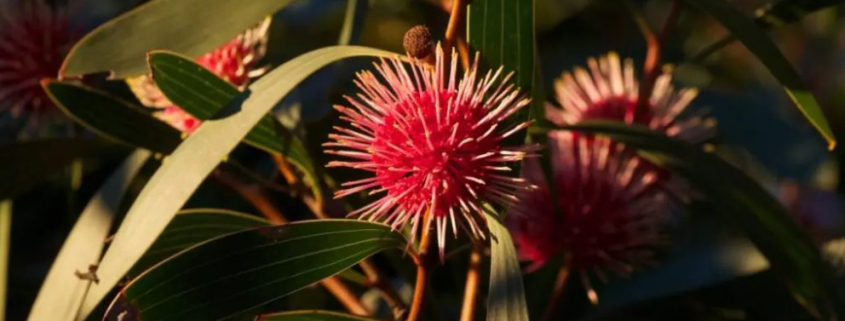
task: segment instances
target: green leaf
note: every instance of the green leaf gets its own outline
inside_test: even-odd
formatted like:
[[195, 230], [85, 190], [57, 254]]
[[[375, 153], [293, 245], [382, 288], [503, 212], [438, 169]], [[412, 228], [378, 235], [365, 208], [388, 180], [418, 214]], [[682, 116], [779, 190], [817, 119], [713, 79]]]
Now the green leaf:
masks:
[[88, 203], [65, 241], [48, 274], [31, 309], [28, 321], [76, 321], [77, 312], [91, 281], [80, 279], [74, 272], [84, 273], [89, 271], [89, 266], [98, 262], [105, 244], [105, 240], [112, 227], [112, 221], [130, 183], [150, 156], [150, 152], [139, 149], [129, 156], [120, 167], [115, 170]]
[[807, 119], [827, 141], [830, 149], [834, 148], [836, 141], [827, 121], [812, 93], [803, 83], [800, 77], [780, 50], [771, 40], [763, 29], [754, 22], [754, 20], [745, 16], [723, 0], [685, 0], [689, 3], [717, 19], [759, 59], [783, 86], [789, 96]]
[[107, 142], [97, 139], [68, 138], [50, 139], [21, 142], [0, 145], [0, 195], [0, 199], [12, 198], [28, 190], [52, 174], [63, 169], [74, 160], [101, 151], [110, 146]]
[[341, 59], [359, 56], [390, 56], [395, 54], [381, 50], [363, 47], [327, 47], [301, 55], [278, 67], [250, 86], [248, 90], [228, 107], [238, 111], [223, 119], [206, 121], [178, 147], [152, 177], [131, 207], [101, 263], [99, 271], [101, 281], [91, 288], [81, 309], [81, 315], [86, 318], [91, 312], [148, 249], [200, 184], [263, 117], [300, 82], [313, 72], [328, 64]]
[[845, 303], [831, 281], [832, 275], [817, 249], [777, 199], [746, 174], [720, 158], [697, 147], [638, 126], [613, 122], [595, 121], [567, 127], [565, 129], [606, 135], [631, 147], [648, 152], [670, 169], [686, 178], [705, 196], [723, 222], [736, 225], [744, 232], [766, 257], [774, 270], [784, 277], [802, 303], [811, 305], [828, 299], [838, 315], [845, 315]]
[[65, 114], [90, 130], [104, 137], [135, 147], [141, 147], [157, 152], [167, 154], [174, 150], [181, 141], [181, 133], [167, 124], [153, 117], [142, 107], [128, 103], [108, 93], [79, 85], [49, 80], [43, 83], [44, 89], [48, 95]]
[[[210, 71], [188, 58], [172, 53], [160, 51], [155, 51], [150, 54], [148, 59], [153, 78], [159, 88], [173, 103], [199, 119], [204, 120], [212, 119], [228, 104], [241, 94], [239, 90], [226, 81], [218, 77]], [[268, 152], [283, 155], [295, 166], [304, 173], [312, 188], [315, 197], [322, 200], [322, 190], [313, 163], [302, 142], [292, 134], [270, 115], [265, 115], [259, 122], [248, 134], [245, 139], [247, 143]]]
[[[535, 85], [536, 64], [534, 20], [534, 0], [482, 0], [473, 2], [469, 7], [467, 20], [468, 26], [468, 44], [481, 54], [481, 58], [487, 66], [494, 69], [504, 65], [506, 72], [515, 71], [514, 83], [527, 95], [531, 94]], [[534, 110], [542, 111], [542, 101], [535, 101], [531, 108], [531, 115], [537, 115]], [[519, 119], [525, 118], [526, 113], [520, 113]]]
[[227, 210], [215, 209], [191, 209], [179, 212], [145, 254], [135, 265], [129, 275], [136, 276], [154, 265], [183, 250], [200, 243], [223, 235], [247, 229], [271, 225], [265, 219], [251, 215]]
[[309, 311], [296, 311], [286, 312], [268, 315], [264, 315], [259, 319], [262, 321], [376, 321], [377, 319], [368, 318], [329, 311], [311, 310]]
[[100, 26], [88, 34], [73, 47], [66, 58], [60, 71], [61, 77], [73, 77], [100, 72], [111, 72], [111, 77], [119, 79], [143, 74], [147, 71], [145, 59], [146, 53], [152, 50], [170, 50], [192, 57], [200, 56], [224, 44], [266, 17], [290, 4], [292, 0], [152, 0]]
[[161, 263], [129, 283], [123, 290], [107, 315], [117, 315], [127, 310], [139, 320], [152, 321], [181, 320], [222, 320], [237, 317], [350, 267], [361, 260], [383, 250], [401, 247], [405, 242], [403, 236], [386, 225], [355, 220], [312, 220], [274, 226], [261, 227], [219, 237], [191, 248]]
[[9, 254], [11, 235], [11, 227], [13, 203], [11, 199], [8, 199], [0, 201], [0, 316], [6, 316], [6, 306], [8, 291], [8, 276]]
[[755, 12], [757, 24], [765, 28], [784, 25], [798, 21], [807, 15], [815, 12], [841, 3], [841, 0], [780, 0], [773, 4], [767, 5]]
[[528, 309], [526, 303], [521, 270], [513, 241], [509, 232], [494, 216], [486, 213], [486, 218], [489, 225], [491, 238], [491, 261], [489, 291], [487, 305], [487, 321], [528, 321]]

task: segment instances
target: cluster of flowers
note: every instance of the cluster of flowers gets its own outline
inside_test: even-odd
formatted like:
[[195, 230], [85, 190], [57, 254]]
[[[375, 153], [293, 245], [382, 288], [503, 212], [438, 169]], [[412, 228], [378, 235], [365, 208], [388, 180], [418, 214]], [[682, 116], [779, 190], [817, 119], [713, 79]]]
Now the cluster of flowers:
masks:
[[[684, 193], [668, 172], [642, 158], [621, 144], [606, 138], [555, 129], [547, 133], [551, 165], [551, 184], [546, 181], [535, 145], [505, 146], [506, 138], [527, 127], [529, 123], [509, 123], [508, 118], [530, 102], [508, 82], [511, 75], [502, 76], [502, 69], [480, 75], [477, 62], [458, 77], [455, 54], [449, 60], [438, 46], [433, 65], [410, 57], [408, 68], [397, 57], [374, 65], [379, 77], [368, 71], [359, 74], [356, 82], [362, 93], [354, 97], [347, 97], [348, 106], [335, 106], [349, 127], [339, 127], [330, 136], [329, 153], [347, 158], [328, 165], [353, 168], [373, 173], [371, 177], [344, 183], [336, 198], [361, 193], [382, 196], [351, 214], [361, 218], [384, 222], [398, 228], [410, 224], [412, 237], [419, 231], [433, 229], [442, 254], [448, 228], [456, 235], [459, 227], [475, 238], [486, 238], [485, 202], [510, 208], [507, 222], [517, 244], [521, 258], [532, 263], [531, 268], [539, 267], [555, 256], [565, 252], [589, 289], [589, 272], [604, 280], [608, 271], [624, 275], [652, 260], [656, 248], [665, 242], [665, 225], [672, 213], [673, 193]], [[563, 74], [555, 85], [560, 107], [546, 105], [546, 118], [558, 126], [599, 119], [635, 122], [684, 140], [699, 142], [714, 134], [714, 123], [698, 115], [683, 112], [698, 93], [695, 89], [674, 90], [668, 69], [659, 76], [644, 109], [638, 110], [638, 85], [631, 60], [622, 61], [615, 53], [587, 61], [590, 69], [579, 68]], [[522, 161], [522, 177], [512, 177], [508, 163]]]
[[[589, 272], [604, 280], [608, 271], [623, 275], [652, 260], [655, 248], [665, 242], [664, 226], [671, 214], [673, 193], [680, 193], [670, 174], [618, 143], [605, 138], [559, 130], [548, 132], [551, 181], [546, 181], [538, 155], [540, 145], [507, 146], [507, 139], [529, 126], [528, 122], [510, 122], [511, 116], [530, 104], [528, 99], [509, 83], [512, 74], [503, 75], [503, 69], [480, 73], [477, 58], [470, 68], [459, 74], [456, 55], [446, 56], [438, 46], [427, 60], [392, 58], [375, 64], [376, 73], [368, 71], [358, 73], [356, 83], [362, 93], [347, 99], [348, 105], [335, 107], [349, 126], [336, 128], [330, 136], [327, 152], [346, 159], [329, 162], [329, 167], [347, 167], [370, 172], [370, 177], [345, 183], [335, 197], [364, 193], [381, 197], [350, 214], [361, 218], [383, 222], [397, 228], [410, 226], [413, 239], [420, 230], [433, 230], [442, 255], [449, 229], [455, 236], [460, 228], [476, 239], [487, 238], [486, 202], [509, 208], [508, 225], [517, 244], [520, 256], [537, 268], [562, 252], [571, 259], [572, 265], [587, 281]], [[588, 67], [564, 73], [555, 84], [558, 106], [546, 104], [546, 119], [557, 125], [575, 124], [585, 120], [600, 119], [634, 122], [691, 142], [700, 142], [714, 134], [714, 124], [700, 115], [684, 112], [697, 93], [695, 89], [674, 90], [668, 70], [658, 77], [649, 98], [641, 101], [632, 61], [611, 53], [596, 59], [588, 59]], [[47, 101], [37, 83], [41, 78], [54, 76], [70, 40], [66, 20], [39, 6], [0, 33], [0, 39], [30, 39], [16, 48], [0, 47], [0, 101], [16, 110], [26, 105], [39, 110]], [[264, 54], [269, 23], [268, 19], [219, 48], [196, 59], [199, 63], [239, 88], [245, 88], [251, 76], [261, 73], [255, 64]], [[188, 134], [201, 123], [165, 98], [148, 75], [126, 81], [143, 105], [158, 109], [153, 114]], [[523, 161], [521, 178], [512, 174], [509, 164]], [[23, 57], [44, 57], [40, 63]], [[30, 49], [51, 55], [34, 55]]]

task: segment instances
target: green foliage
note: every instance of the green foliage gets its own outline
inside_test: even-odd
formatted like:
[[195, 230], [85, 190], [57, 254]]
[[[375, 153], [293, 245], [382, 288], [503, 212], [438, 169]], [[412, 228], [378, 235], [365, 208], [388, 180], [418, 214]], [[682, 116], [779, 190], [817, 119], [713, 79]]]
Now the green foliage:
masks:
[[50, 270], [32, 307], [28, 321], [42, 321], [75, 320], [77, 312], [87, 289], [91, 281], [82, 279], [75, 273], [89, 273], [89, 266], [96, 264], [102, 253], [107, 236], [112, 227], [112, 222], [117, 214], [117, 209], [130, 183], [145, 162], [149, 159], [150, 153], [144, 150], [137, 150], [125, 160], [123, 164], [115, 170], [88, 203], [65, 241]]
[[127, 145], [141, 147], [157, 152], [166, 154], [172, 152], [181, 141], [180, 132], [165, 123], [152, 117], [143, 107], [126, 102], [105, 92], [84, 86], [56, 81], [46, 81], [44, 85], [44, 89], [54, 102], [65, 114], [92, 131], [102, 136]]
[[151, 321], [180, 320], [186, 318], [201, 320], [229, 319], [269, 303], [295, 291], [339, 272], [369, 256], [386, 249], [401, 247], [406, 242], [402, 235], [385, 225], [351, 220], [317, 220], [256, 228], [223, 236], [189, 249], [161, 263], [132, 281], [122, 290], [117, 302], [107, 314], [114, 316], [126, 311], [140, 319]]
[[830, 149], [834, 147], [836, 142], [831, 129], [815, 98], [808, 88], [804, 85], [800, 77], [780, 50], [761, 28], [755, 24], [754, 20], [746, 17], [723, 0], [686, 0], [686, 1], [717, 19], [759, 59], [779, 82], [783, 85], [786, 92], [807, 119], [827, 141]]
[[[536, 76], [536, 64], [534, 20], [534, 0], [486, 0], [473, 2], [469, 7], [467, 19], [468, 29], [468, 44], [479, 53], [484, 64], [489, 68], [496, 69], [503, 65], [505, 72], [515, 72], [513, 83], [528, 95], [532, 93], [539, 77]], [[531, 115], [535, 118], [541, 118], [541, 100], [532, 105]], [[519, 113], [521, 119], [525, 117], [526, 113]]]
[[123, 223], [115, 235], [113, 242], [102, 259], [99, 271], [101, 281], [90, 289], [81, 310], [82, 317], [87, 317], [100, 302], [143, 255], [205, 178], [268, 112], [300, 82], [313, 72], [330, 63], [345, 58], [360, 56], [389, 56], [389, 52], [363, 47], [328, 47], [304, 54], [278, 67], [250, 86], [249, 90], [228, 106], [239, 111], [226, 118], [206, 121], [178, 147], [151, 178], [131, 207]]
[[334, 312], [328, 311], [294, 311], [292, 312], [287, 312], [262, 316], [262, 321], [375, 321], [376, 319], [367, 318]]
[[796, 296], [806, 304], [814, 306], [819, 302], [830, 302], [826, 308], [843, 315], [845, 305], [833, 283], [829, 268], [820, 256], [819, 251], [797, 225], [777, 199], [742, 171], [718, 157], [703, 151], [697, 147], [640, 127], [614, 122], [593, 121], [566, 127], [566, 129], [605, 135], [628, 146], [648, 152], [668, 168], [684, 177], [706, 196], [719, 218], [727, 224], [738, 226], [768, 259], [773, 269], [782, 275], [788, 281]]
[[[231, 102], [241, 94], [235, 87], [198, 64], [187, 58], [171, 53], [158, 51], [150, 53], [149, 58], [150, 68], [155, 82], [170, 101], [179, 106], [189, 113], [201, 120], [207, 120], [212, 119]], [[268, 152], [286, 156], [289, 161], [306, 175], [307, 179], [311, 182], [312, 191], [317, 199], [322, 199], [322, 192], [313, 163], [302, 141], [291, 133], [270, 115], [266, 115], [258, 123], [246, 136], [245, 142]]]
[[528, 321], [528, 309], [526, 303], [521, 270], [512, 238], [508, 230], [494, 216], [487, 214], [486, 218], [490, 230], [491, 242], [490, 288], [487, 301], [487, 321]]
[[266, 220], [252, 215], [227, 210], [215, 209], [192, 209], [179, 211], [163, 232], [144, 255], [135, 265], [129, 273], [129, 276], [136, 276], [165, 259], [183, 250], [203, 242], [231, 233], [247, 229], [271, 225]]
[[104, 24], [88, 34], [74, 46], [66, 58], [60, 73], [64, 77], [75, 77], [100, 72], [110, 72], [113, 78], [123, 78], [140, 75], [146, 72], [145, 55], [152, 50], [170, 50], [193, 57], [209, 52], [230, 40], [264, 18], [285, 7], [293, 1], [289, 0], [252, 0], [247, 2], [235, 0], [156, 0], [151, 1]]
[[107, 148], [111, 145], [99, 139], [73, 138], [59, 138], [55, 139], [36, 140], [25, 142], [19, 142], [0, 145], [0, 173], [0, 199], [12, 198], [30, 189], [51, 175], [63, 169], [75, 159], [90, 156]]

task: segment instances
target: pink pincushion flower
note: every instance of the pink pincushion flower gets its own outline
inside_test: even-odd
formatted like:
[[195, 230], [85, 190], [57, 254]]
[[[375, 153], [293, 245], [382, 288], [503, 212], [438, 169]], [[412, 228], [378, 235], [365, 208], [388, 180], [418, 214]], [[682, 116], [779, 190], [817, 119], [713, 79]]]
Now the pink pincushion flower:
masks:
[[367, 71], [359, 73], [356, 83], [363, 93], [354, 98], [346, 97], [351, 107], [336, 106], [342, 119], [349, 122], [350, 127], [335, 127], [336, 133], [330, 135], [329, 153], [345, 157], [350, 160], [329, 162], [328, 166], [360, 169], [372, 173], [372, 177], [344, 183], [345, 189], [338, 192], [336, 198], [368, 190], [369, 195], [383, 194], [378, 200], [349, 214], [365, 219], [381, 221], [398, 228], [410, 222], [414, 236], [420, 228], [429, 229], [431, 224], [436, 224], [437, 240], [442, 254], [448, 225], [455, 234], [458, 226], [462, 226], [477, 237], [486, 237], [486, 223], [482, 209], [484, 201], [506, 205], [516, 200], [513, 192], [529, 188], [524, 179], [509, 177], [507, 163], [521, 160], [534, 150], [533, 146], [503, 147], [503, 140], [529, 125], [524, 123], [507, 126], [503, 121], [530, 102], [511, 86], [506, 86], [511, 74], [499, 81], [502, 69], [479, 78], [477, 69], [478, 61], [460, 79], [456, 74], [456, 56], [452, 54], [451, 69], [445, 66], [443, 52], [437, 47], [434, 67], [413, 60], [407, 69], [398, 58], [382, 62], [375, 66], [382, 79]]
[[[218, 48], [197, 58], [196, 62], [208, 69], [223, 79], [242, 90], [246, 87], [250, 78], [259, 76], [263, 73], [263, 69], [256, 68], [257, 61], [265, 54], [270, 18], [267, 18], [257, 25]], [[191, 133], [202, 123], [200, 121], [168, 100], [149, 75], [126, 79], [129, 86], [142, 103], [146, 106], [163, 110], [155, 112], [154, 116], [170, 124], [181, 131], [187, 133]]]
[[698, 93], [698, 89], [692, 88], [674, 89], [671, 83], [672, 77], [670, 68], [664, 68], [663, 72], [657, 79], [645, 110], [635, 113], [639, 95], [639, 86], [636, 79], [632, 59], [626, 59], [623, 66], [618, 55], [612, 52], [597, 59], [591, 57], [588, 61], [589, 71], [581, 67], [575, 68], [573, 72], [566, 72], [555, 83], [557, 99], [564, 109], [546, 105], [546, 116], [552, 122], [560, 126], [578, 123], [585, 120], [613, 120], [639, 123], [671, 136], [697, 143], [702, 142], [715, 134], [715, 120], [704, 117], [701, 113], [684, 115], [685, 110]]
[[41, 79], [56, 77], [65, 56], [76, 38], [70, 30], [67, 17], [64, 13], [56, 10], [39, 0], [24, 2], [19, 10], [13, 10], [7, 7], [0, 8], [0, 35], [0, 112], [10, 112], [16, 116], [21, 114], [28, 117], [27, 127], [38, 125], [40, 116], [58, 115], [52, 104], [40, 84]]
[[592, 272], [604, 281], [608, 270], [620, 275], [629, 275], [635, 267], [649, 263], [655, 248], [663, 242], [662, 228], [667, 222], [672, 204], [662, 186], [662, 171], [657, 167], [640, 159], [635, 153], [608, 139], [564, 131], [553, 131], [548, 134], [552, 166], [552, 187], [548, 185], [536, 160], [525, 161], [523, 176], [539, 188], [524, 192], [508, 217], [508, 225], [513, 235], [521, 258], [532, 263], [529, 269], [535, 269], [553, 257], [565, 252], [570, 260], [572, 270], [581, 273], [587, 289], [592, 290], [587, 273]]

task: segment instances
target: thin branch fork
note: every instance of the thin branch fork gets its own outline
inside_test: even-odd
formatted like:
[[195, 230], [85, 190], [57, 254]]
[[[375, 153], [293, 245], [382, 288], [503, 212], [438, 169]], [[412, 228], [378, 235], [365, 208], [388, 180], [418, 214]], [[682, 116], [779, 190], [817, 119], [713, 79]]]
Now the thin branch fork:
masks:
[[626, 114], [626, 122], [630, 123], [634, 121], [637, 115], [644, 113], [648, 108], [652, 90], [657, 77], [663, 49], [666, 41], [677, 22], [683, 7], [683, 0], [674, 0], [671, 10], [662, 27], [660, 34], [655, 34], [648, 25], [644, 18], [638, 14], [629, 2], [629, 6], [635, 14], [635, 20], [642, 33], [648, 45], [646, 58], [643, 69], [643, 79], [640, 85], [638, 95], [638, 100], [634, 110]]

